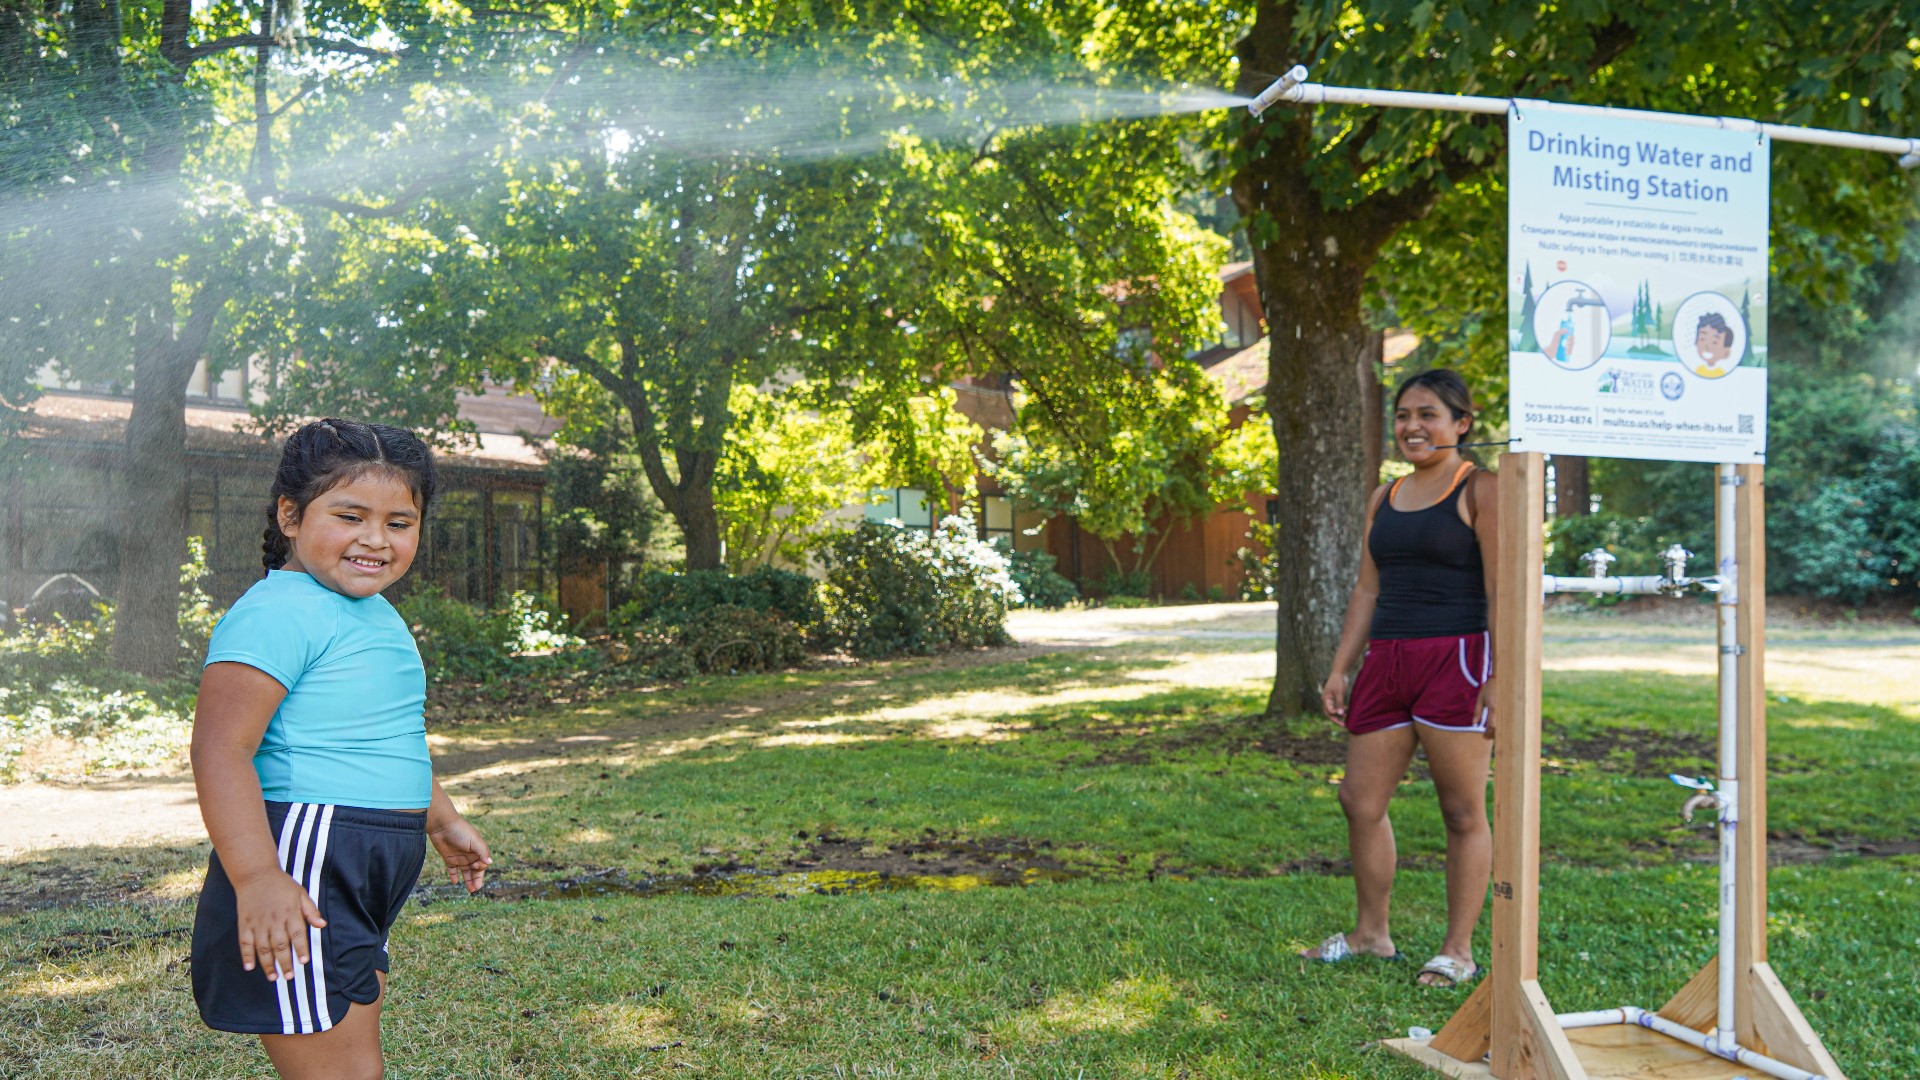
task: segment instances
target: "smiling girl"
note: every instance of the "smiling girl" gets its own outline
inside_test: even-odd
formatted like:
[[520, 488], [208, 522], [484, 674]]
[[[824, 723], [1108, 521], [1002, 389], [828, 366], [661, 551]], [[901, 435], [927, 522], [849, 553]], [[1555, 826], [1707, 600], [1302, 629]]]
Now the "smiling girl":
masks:
[[1359, 955], [1398, 958], [1389, 929], [1389, 910], [1397, 853], [1387, 806], [1418, 746], [1424, 748], [1446, 826], [1447, 932], [1439, 950], [1417, 975], [1422, 985], [1455, 986], [1477, 975], [1471, 941], [1486, 895], [1493, 851], [1485, 804], [1491, 744], [1492, 656], [1490, 621], [1496, 534], [1494, 477], [1459, 455], [1474, 422], [1471, 395], [1458, 373], [1434, 369], [1406, 380], [1395, 396], [1394, 431], [1399, 450], [1414, 471], [1374, 492], [1368, 503], [1362, 563], [1323, 698], [1325, 713], [1350, 732], [1346, 771], [1338, 793], [1347, 821], [1358, 908], [1354, 927], [1301, 954], [1331, 963]]
[[387, 935], [418, 877], [429, 840], [441, 855], [451, 880], [477, 892], [491, 859], [485, 840], [455, 809], [432, 775], [424, 728], [425, 672], [407, 625], [380, 592], [408, 572], [436, 483], [431, 454], [419, 439], [399, 428], [329, 418], [306, 425], [287, 439], [273, 488], [263, 548], [264, 577], [236, 601], [214, 630], [203, 672], [193, 733], [192, 758], [199, 803], [214, 849], [194, 926], [191, 969], [194, 993], [204, 1022], [214, 1029], [257, 1034], [281, 1077], [379, 1077], [383, 1070], [379, 1023], [388, 966]]

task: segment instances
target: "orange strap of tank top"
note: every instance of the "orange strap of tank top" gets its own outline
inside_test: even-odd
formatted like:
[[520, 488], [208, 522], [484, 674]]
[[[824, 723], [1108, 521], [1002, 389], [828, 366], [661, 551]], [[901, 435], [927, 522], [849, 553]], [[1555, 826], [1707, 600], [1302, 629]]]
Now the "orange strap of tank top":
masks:
[[[1462, 462], [1456, 472], [1454, 479], [1445, 493], [1431, 505], [1436, 506], [1445, 501], [1460, 485], [1463, 480], [1475, 467], [1472, 462]], [[1399, 486], [1407, 477], [1403, 476], [1396, 479], [1390, 487], [1387, 498], [1389, 503], [1396, 494]]]

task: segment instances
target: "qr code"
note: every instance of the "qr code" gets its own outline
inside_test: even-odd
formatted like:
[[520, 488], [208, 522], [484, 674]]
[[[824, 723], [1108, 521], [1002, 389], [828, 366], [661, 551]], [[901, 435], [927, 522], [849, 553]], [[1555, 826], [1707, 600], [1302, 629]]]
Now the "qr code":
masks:
[[1754, 418], [1752, 414], [1737, 414], [1737, 434], [1748, 435], [1753, 434], [1754, 428]]

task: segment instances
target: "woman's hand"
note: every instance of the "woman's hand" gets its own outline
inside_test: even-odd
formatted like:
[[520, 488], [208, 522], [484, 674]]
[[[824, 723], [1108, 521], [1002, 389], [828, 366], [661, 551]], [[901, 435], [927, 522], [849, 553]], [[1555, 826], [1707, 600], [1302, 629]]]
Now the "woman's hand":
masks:
[[1484, 722], [1483, 737], [1491, 741], [1495, 736], [1495, 707], [1496, 695], [1494, 690], [1495, 680], [1490, 675], [1480, 686], [1476, 701], [1474, 715], [1481, 718]]
[[1322, 704], [1325, 715], [1331, 720], [1337, 723], [1345, 722], [1350, 686], [1350, 677], [1339, 672], [1329, 675], [1322, 688]]
[[470, 894], [477, 892], [483, 887], [486, 869], [492, 862], [488, 845], [475, 827], [463, 817], [455, 815], [446, 824], [429, 832], [429, 839], [444, 861], [451, 883], [464, 886]]
[[282, 975], [291, 975], [296, 963], [303, 964], [309, 961], [309, 927], [322, 928], [327, 925], [312, 898], [294, 879], [277, 868], [245, 883], [235, 882], [238, 940], [244, 970], [253, 970], [258, 961], [266, 961], [266, 978], [273, 982]]

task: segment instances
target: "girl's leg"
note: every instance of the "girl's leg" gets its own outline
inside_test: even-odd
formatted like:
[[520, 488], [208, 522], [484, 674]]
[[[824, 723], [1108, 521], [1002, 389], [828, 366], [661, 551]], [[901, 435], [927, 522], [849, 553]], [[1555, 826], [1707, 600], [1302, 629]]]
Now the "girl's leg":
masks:
[[262, 1035], [261, 1040], [281, 1080], [382, 1080], [384, 1068], [379, 1025], [387, 975], [377, 972], [382, 995], [369, 1005], [352, 1003], [345, 1018], [324, 1033], [293, 1035]]
[[[1350, 736], [1346, 772], [1339, 789], [1339, 798], [1348, 823], [1349, 846], [1356, 889], [1356, 922], [1347, 940], [1354, 951], [1392, 957], [1396, 951], [1389, 932], [1390, 899], [1397, 860], [1397, 851], [1387, 807], [1411, 760], [1417, 738], [1411, 728], [1405, 727]], [[1302, 954], [1318, 959], [1317, 947]]]
[[1487, 781], [1492, 742], [1479, 732], [1441, 730], [1423, 725], [1418, 732], [1433, 776], [1447, 834], [1446, 881], [1449, 925], [1439, 953], [1472, 963], [1472, 938], [1485, 903], [1492, 862], [1492, 842], [1487, 813]]

